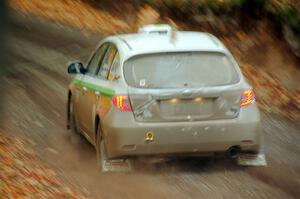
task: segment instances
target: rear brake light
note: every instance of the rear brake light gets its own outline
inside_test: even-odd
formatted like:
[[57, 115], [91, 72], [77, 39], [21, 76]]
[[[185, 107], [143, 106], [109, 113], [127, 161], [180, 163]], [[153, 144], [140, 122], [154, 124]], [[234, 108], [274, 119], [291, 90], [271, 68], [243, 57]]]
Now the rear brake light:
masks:
[[131, 111], [131, 107], [128, 99], [127, 96], [120, 95], [118, 96], [114, 96], [112, 100], [113, 105], [116, 106], [117, 109], [124, 111]]
[[255, 97], [254, 99], [254, 94], [252, 90], [245, 90], [242, 95], [242, 99], [240, 105], [241, 107], [250, 105], [250, 104], [254, 103]]

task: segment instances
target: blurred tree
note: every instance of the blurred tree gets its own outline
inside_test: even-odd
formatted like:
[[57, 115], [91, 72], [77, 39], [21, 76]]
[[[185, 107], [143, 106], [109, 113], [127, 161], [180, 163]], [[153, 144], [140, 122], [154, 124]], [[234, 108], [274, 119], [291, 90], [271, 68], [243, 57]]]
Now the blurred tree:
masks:
[[267, 12], [272, 20], [279, 26], [282, 31], [284, 38], [288, 44], [292, 51], [296, 56], [300, 57], [300, 1], [298, 0], [268, 0], [265, 7], [266, 12]]

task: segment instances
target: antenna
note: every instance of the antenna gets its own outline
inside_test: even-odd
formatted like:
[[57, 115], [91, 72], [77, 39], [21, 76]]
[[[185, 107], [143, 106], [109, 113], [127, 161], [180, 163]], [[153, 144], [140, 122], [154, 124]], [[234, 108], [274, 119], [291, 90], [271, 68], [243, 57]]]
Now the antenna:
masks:
[[170, 39], [171, 37], [171, 41], [173, 44], [176, 40], [176, 33], [178, 29], [178, 27], [174, 21], [172, 19], [168, 18], [167, 19], [167, 20], [171, 27], [171, 35]]
[[151, 25], [147, 25], [140, 28], [138, 32], [140, 33], [155, 34], [167, 34], [172, 32], [172, 27], [170, 25], [166, 24], [149, 24]]

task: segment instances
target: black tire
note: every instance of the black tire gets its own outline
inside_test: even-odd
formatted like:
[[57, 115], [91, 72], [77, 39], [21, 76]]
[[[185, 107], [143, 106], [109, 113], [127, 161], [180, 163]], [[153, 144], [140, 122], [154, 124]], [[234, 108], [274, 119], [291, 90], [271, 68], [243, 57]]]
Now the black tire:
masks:
[[71, 98], [69, 104], [69, 108], [70, 114], [69, 112], [70, 116], [70, 128], [72, 131], [73, 132], [77, 134], [79, 133], [77, 126], [76, 118], [76, 114], [75, 116], [73, 105], [72, 100]]

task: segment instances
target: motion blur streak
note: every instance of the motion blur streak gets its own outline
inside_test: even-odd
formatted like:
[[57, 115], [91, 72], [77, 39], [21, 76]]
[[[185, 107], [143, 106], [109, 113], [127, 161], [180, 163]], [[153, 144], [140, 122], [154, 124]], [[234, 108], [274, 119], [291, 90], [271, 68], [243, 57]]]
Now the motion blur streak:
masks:
[[[108, 199], [123, 198], [248, 198], [299, 198], [300, 192], [300, 127], [298, 123], [277, 115], [271, 114], [266, 111], [262, 113], [262, 124], [265, 135], [265, 147], [268, 166], [259, 168], [240, 167], [231, 161], [223, 158], [191, 158], [152, 165], [141, 161], [136, 162], [137, 171], [130, 174], [119, 173], [101, 174], [96, 166], [96, 155], [93, 147], [78, 135], [66, 130], [66, 117], [67, 85], [70, 80], [66, 68], [66, 63], [71, 60], [86, 60], [103, 36], [90, 33], [88, 37], [79, 30], [52, 21], [16, 11], [12, 11], [9, 15], [10, 34], [7, 41], [8, 47], [7, 57], [8, 63], [7, 74], [3, 80], [7, 86], [0, 85], [1, 90], [0, 97], [5, 93], [5, 97], [1, 104], [3, 109], [0, 115], [0, 131], [12, 135], [30, 139], [40, 158], [54, 169], [66, 183], [73, 184], [76, 189], [82, 191], [92, 198], [104, 198]], [[284, 82], [292, 89], [296, 90], [297, 85], [293, 79], [299, 80], [299, 72], [293, 69], [293, 64], [297, 63], [285, 45], [281, 41], [266, 37], [261, 37], [259, 30], [248, 37], [244, 33], [238, 36], [243, 42], [237, 39], [235, 43], [227, 42], [232, 49], [237, 46], [240, 52], [234, 50], [234, 54], [240, 56], [242, 61], [257, 67], [253, 69], [253, 74], [259, 75], [261, 71], [276, 71], [271, 77], [276, 77], [280, 80], [289, 79]], [[261, 98], [268, 94], [268, 90], [259, 89]], [[250, 38], [265, 38], [253, 42]], [[256, 42], [264, 42], [260, 47], [256, 47]], [[255, 83], [254, 89], [260, 85]], [[298, 110], [293, 105], [292, 110]]]
[[[1, 1], [0, 2], [0, 84], [2, 84], [2, 77], [6, 70], [6, 59], [5, 55], [6, 51], [5, 52], [6, 45], [7, 27], [7, 11], [6, 2], [7, 1], [3, 0]], [[0, 95], [0, 115], [1, 113], [1, 105], [2, 99], [4, 94], [2, 92]]]

